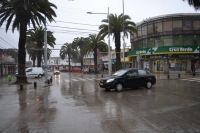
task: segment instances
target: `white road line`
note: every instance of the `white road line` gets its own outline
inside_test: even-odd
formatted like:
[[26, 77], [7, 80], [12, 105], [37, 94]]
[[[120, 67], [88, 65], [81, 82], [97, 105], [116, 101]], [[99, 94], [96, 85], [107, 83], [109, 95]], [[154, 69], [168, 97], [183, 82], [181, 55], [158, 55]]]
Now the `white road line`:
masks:
[[71, 82], [70, 81], [66, 79], [65, 81], [67, 82]]
[[70, 79], [74, 81], [78, 81], [80, 80], [74, 79]]
[[94, 80], [94, 78], [86, 78], [84, 79], [90, 80]]
[[87, 80], [80, 78], [77, 79], [84, 81], [88, 81]]

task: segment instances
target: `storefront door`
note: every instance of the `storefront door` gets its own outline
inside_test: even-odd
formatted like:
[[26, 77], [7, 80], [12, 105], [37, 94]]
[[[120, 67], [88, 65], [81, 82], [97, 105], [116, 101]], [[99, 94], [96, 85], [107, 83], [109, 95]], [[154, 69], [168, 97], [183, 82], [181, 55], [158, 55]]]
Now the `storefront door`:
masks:
[[163, 70], [164, 65], [164, 61], [162, 60], [155, 60], [154, 63], [154, 70], [153, 68], [154, 72], [163, 72], [164, 68]]

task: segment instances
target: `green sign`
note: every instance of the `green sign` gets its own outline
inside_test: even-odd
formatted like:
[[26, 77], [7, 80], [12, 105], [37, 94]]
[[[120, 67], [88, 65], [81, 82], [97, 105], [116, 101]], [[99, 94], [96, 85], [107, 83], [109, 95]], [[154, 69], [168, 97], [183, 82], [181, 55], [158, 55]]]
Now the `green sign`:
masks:
[[199, 54], [163, 54], [161, 55], [143, 55], [142, 58], [147, 59], [161, 59], [164, 58], [162, 59], [167, 58], [199, 58], [198, 55]]
[[128, 52], [128, 56], [146, 55], [161, 54], [186, 54], [184, 53], [192, 54], [196, 54], [200, 52], [200, 46], [165, 46], [163, 47], [156, 47], [143, 49], [139, 50], [135, 50]]

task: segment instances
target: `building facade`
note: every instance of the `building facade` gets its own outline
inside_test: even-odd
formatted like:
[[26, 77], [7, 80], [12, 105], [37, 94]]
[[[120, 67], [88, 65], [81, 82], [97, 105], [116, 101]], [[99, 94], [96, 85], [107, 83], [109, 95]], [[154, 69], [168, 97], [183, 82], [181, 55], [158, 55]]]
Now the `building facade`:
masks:
[[173, 14], [165, 15], [147, 19], [137, 24], [138, 34], [134, 34], [131, 38], [131, 51], [127, 53], [128, 57], [132, 60], [132, 67], [138, 67], [142, 69], [147, 69], [151, 72], [161, 72], [165, 73], [176, 72], [191, 72], [191, 67], [194, 67], [196, 70], [196, 72], [200, 72], [200, 13], [188, 13], [186, 14]]

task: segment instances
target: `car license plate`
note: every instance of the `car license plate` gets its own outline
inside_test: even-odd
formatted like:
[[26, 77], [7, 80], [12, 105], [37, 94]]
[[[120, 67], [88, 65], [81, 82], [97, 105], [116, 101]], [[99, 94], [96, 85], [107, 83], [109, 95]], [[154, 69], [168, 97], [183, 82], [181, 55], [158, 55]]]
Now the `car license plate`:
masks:
[[103, 83], [100, 83], [100, 86], [103, 86]]

